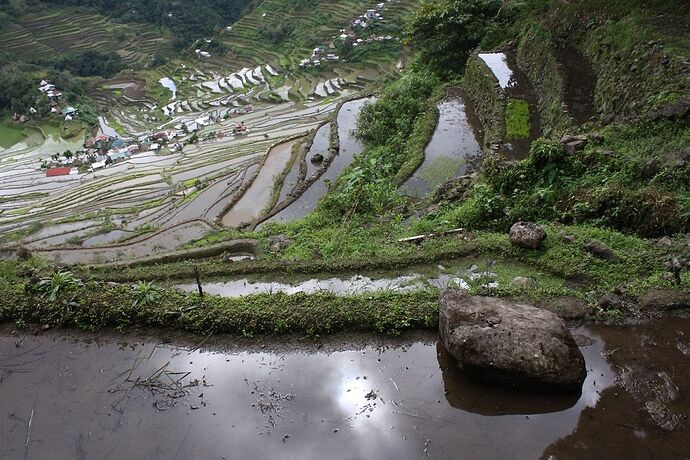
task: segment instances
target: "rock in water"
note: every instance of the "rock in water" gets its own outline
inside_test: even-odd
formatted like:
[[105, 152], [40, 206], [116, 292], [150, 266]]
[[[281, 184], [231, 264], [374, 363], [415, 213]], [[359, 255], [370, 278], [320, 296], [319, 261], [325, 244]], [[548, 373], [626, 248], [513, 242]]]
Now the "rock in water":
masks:
[[520, 247], [532, 249], [537, 249], [546, 238], [546, 233], [543, 228], [536, 224], [529, 222], [523, 222], [521, 221], [514, 224], [511, 228], [509, 233], [509, 237], [512, 244]]
[[586, 376], [585, 361], [575, 341], [563, 322], [556, 314], [539, 308], [502, 299], [467, 295], [463, 290], [449, 289], [441, 294], [439, 316], [440, 336], [445, 347], [469, 376], [489, 382], [527, 390], [550, 391], [580, 391]]

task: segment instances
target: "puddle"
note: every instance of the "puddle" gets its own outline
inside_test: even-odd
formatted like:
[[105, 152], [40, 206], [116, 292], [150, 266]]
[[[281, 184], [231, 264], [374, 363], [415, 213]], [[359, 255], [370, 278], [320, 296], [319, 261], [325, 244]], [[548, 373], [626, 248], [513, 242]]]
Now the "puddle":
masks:
[[[335, 181], [346, 167], [350, 165], [354, 159], [354, 155], [361, 153], [363, 146], [354, 136], [351, 131], [355, 129], [358, 115], [365, 103], [375, 100], [373, 97], [346, 102], [341, 108], [338, 114], [338, 132], [340, 140], [340, 150], [338, 155], [334, 158], [329, 167], [320, 178], [311, 185], [295, 202], [263, 223], [286, 222], [305, 216], [314, 210], [319, 200], [327, 192], [326, 180]], [[327, 152], [328, 138], [324, 127], [317, 147], [322, 147], [321, 140], [325, 139]], [[309, 153], [316, 153], [314, 146]], [[310, 158], [307, 154], [308, 164]]]
[[177, 90], [176, 84], [175, 84], [173, 80], [168, 77], [164, 77], [159, 80], [159, 83], [164, 87], [172, 92], [172, 96], [169, 101], [172, 101], [176, 100]]
[[239, 200], [222, 219], [223, 225], [230, 227], [238, 227], [251, 222], [258, 218], [270, 203], [274, 187], [276, 176], [279, 176], [285, 169], [291, 157], [292, 148], [295, 143], [303, 141], [301, 138], [295, 140], [283, 143], [271, 149], [266, 160], [261, 167], [258, 174], [248, 189]]
[[548, 445], [573, 432], [583, 409], [596, 405], [600, 393], [611, 380], [611, 372], [600, 353], [604, 345], [597, 335], [591, 334], [594, 344], [583, 349], [589, 374], [580, 397], [515, 393], [468, 381], [438, 343], [435, 334], [420, 334], [417, 339], [360, 339], [357, 344], [314, 345], [244, 349], [203, 348], [132, 336], [62, 335], [50, 332], [39, 335], [0, 335], [0, 384], [4, 396], [0, 400], [0, 458], [90, 458], [105, 454], [114, 458], [254, 458], [315, 459], [391, 458], [398, 459], [456, 458], [460, 450], [465, 458], [537, 458]]
[[458, 97], [442, 101], [439, 105], [439, 118], [436, 130], [426, 148], [424, 162], [405, 184], [406, 193], [418, 196], [423, 196], [432, 191], [445, 182], [466, 173], [468, 169], [468, 162], [481, 153], [480, 141], [477, 137], [477, 122], [469, 117], [463, 100]]
[[[640, 458], [687, 458], [690, 435], [690, 424], [688, 418], [690, 403], [687, 396], [690, 391], [690, 359], [678, 345], [690, 343], [690, 318], [667, 317], [659, 320], [626, 327], [592, 326], [591, 331], [605, 341], [607, 355], [613, 368], [618, 371], [617, 385], [601, 391], [600, 400], [596, 406], [585, 409], [573, 433], [552, 444], [543, 454], [543, 458]], [[670, 431], [666, 424], [673, 420], [681, 422]]]

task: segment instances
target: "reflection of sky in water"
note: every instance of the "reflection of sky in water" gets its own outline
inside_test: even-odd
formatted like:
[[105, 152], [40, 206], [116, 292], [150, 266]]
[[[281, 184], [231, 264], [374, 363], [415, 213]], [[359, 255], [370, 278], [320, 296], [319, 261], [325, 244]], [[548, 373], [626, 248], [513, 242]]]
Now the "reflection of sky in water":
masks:
[[[288, 294], [303, 293], [328, 292], [343, 295], [347, 295], [370, 292], [385, 291], [407, 292], [427, 288], [445, 288], [450, 286], [467, 288], [470, 286], [464, 280], [453, 274], [441, 274], [428, 278], [419, 274], [411, 274], [391, 278], [373, 279], [367, 276], [357, 275], [347, 278], [312, 279], [293, 283], [269, 282], [253, 282], [246, 279], [228, 280], [230, 281], [203, 284], [204, 292], [227, 297], [236, 297], [255, 294], [280, 292]], [[175, 286], [179, 289], [188, 292], [196, 292], [198, 288], [194, 282]]]
[[481, 53], [477, 56], [482, 59], [491, 70], [498, 80], [500, 87], [505, 89], [512, 85], [513, 73], [508, 65], [506, 53]]
[[[0, 414], [16, 414], [21, 421], [6, 419], [6, 428], [0, 432], [0, 457], [23, 455], [25, 438], [12, 434], [24, 429], [33, 407], [37, 415], [32, 432], [31, 456], [37, 458], [59, 454], [71, 456], [80, 442], [88, 457], [103, 452], [114, 458], [185, 458], [332, 459], [373, 458], [420, 459], [427, 443], [432, 458], [454, 458], [462, 451], [464, 458], [535, 458], [553, 441], [572, 432], [583, 408], [596, 402], [598, 395], [612, 380], [611, 372], [601, 357], [602, 343], [584, 349], [590, 373], [580, 400], [571, 408], [546, 414], [490, 416], [451, 406], [446, 398], [444, 384], [450, 378], [439, 367], [435, 343], [414, 343], [405, 347], [387, 347], [329, 353], [224, 353], [136, 343], [118, 345], [104, 340], [96, 344], [29, 336], [18, 351], [15, 337], [0, 337], [0, 355], [4, 366], [13, 366], [16, 371], [3, 382], [3, 397], [0, 401]], [[137, 358], [152, 355], [131, 374], [144, 379], [169, 361], [169, 370], [191, 373], [186, 381], [197, 379], [205, 384], [189, 388], [189, 395], [164, 412], [155, 409], [150, 391], [135, 389], [122, 405], [122, 414], [111, 407], [123, 394], [109, 391], [123, 384], [122, 371], [128, 372]], [[294, 395], [292, 400], [273, 399], [277, 411], [263, 414], [256, 402], [273, 394]], [[528, 404], [533, 396], [517, 393], [511, 396]], [[461, 387], [455, 391], [482, 392], [482, 385], [474, 384], [472, 389]], [[366, 395], [373, 390], [378, 398], [367, 400]]]

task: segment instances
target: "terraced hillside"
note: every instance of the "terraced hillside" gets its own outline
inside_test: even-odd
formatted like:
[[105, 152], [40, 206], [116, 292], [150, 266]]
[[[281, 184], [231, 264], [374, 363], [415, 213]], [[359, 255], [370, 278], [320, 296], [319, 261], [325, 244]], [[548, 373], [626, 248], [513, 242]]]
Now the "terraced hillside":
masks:
[[121, 55], [129, 64], [147, 64], [156, 53], [169, 51], [170, 38], [163, 38], [154, 28], [141, 24], [119, 24], [99, 14], [84, 8], [61, 8], [24, 15], [0, 28], [0, 49], [17, 58], [31, 60], [50, 57], [62, 53], [87, 50], [114, 51]]
[[[230, 49], [227, 58], [234, 62], [250, 65], [262, 61], [284, 66], [294, 65], [301, 59], [310, 55], [313, 48], [328, 43], [355, 18], [376, 6], [375, 2], [364, 0], [349, 0], [345, 1], [325, 0], [317, 2], [316, 6], [304, 9], [295, 6], [290, 2], [283, 2], [279, 0], [264, 0], [255, 9], [232, 26], [232, 30], [224, 34], [224, 42]], [[384, 14], [384, 23], [391, 25], [400, 25], [403, 18], [412, 12], [419, 3], [419, 0], [393, 0], [386, 3]], [[283, 42], [275, 45], [262, 38], [261, 29], [280, 21], [280, 18], [290, 18], [286, 22], [291, 31]]]

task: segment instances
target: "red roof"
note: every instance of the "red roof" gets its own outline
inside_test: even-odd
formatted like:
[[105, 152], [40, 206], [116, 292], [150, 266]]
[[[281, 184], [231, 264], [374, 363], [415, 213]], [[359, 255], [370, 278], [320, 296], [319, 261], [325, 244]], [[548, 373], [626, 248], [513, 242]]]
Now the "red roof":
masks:
[[69, 175], [71, 170], [71, 167], [58, 167], [56, 168], [51, 168], [47, 169], [46, 174], [47, 177], [51, 177]]

